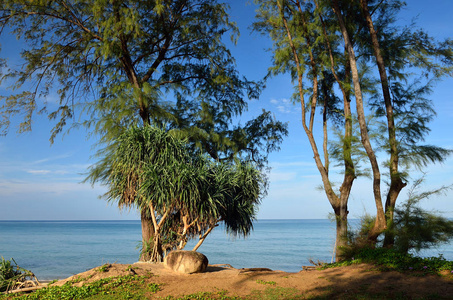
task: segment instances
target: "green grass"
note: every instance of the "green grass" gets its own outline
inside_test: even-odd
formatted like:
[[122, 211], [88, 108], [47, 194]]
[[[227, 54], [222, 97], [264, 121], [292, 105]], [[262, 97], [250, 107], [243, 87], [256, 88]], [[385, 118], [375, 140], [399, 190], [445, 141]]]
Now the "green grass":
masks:
[[307, 299], [298, 290], [294, 288], [273, 287], [269, 287], [262, 291], [255, 290], [248, 296], [244, 299], [256, 300], [260, 299], [267, 300], [288, 300]]
[[260, 280], [256, 280], [257, 283], [265, 285], [276, 285], [276, 282], [274, 281], [268, 281]]
[[215, 300], [213, 299], [220, 300], [239, 300], [244, 298], [226, 296], [227, 292], [229, 291], [221, 290], [223, 291], [213, 292], [200, 292], [188, 295], [185, 295], [180, 297], [168, 296], [164, 298], [161, 299], [163, 300]]
[[391, 249], [380, 248], [372, 249], [365, 248], [358, 252], [353, 259], [337, 263], [329, 264], [324, 265], [322, 268], [326, 268], [351, 265], [353, 264], [366, 263], [370, 263], [376, 265], [382, 270], [394, 270], [402, 272], [410, 272], [421, 275], [430, 274], [437, 274], [441, 271], [447, 270], [453, 273], [453, 261], [448, 261], [441, 255], [438, 257], [423, 258], [414, 256], [410, 254], [401, 253]]
[[80, 282], [79, 278], [62, 286], [51, 286], [34, 292], [30, 294], [0, 295], [0, 300], [10, 299], [17, 300], [37, 300], [41, 299], [56, 300], [89, 299], [89, 300], [112, 299], [144, 299], [148, 295], [156, 292], [160, 289], [158, 284], [145, 282], [145, 276], [129, 275], [102, 279], [91, 283], [87, 283], [80, 287], [71, 286], [74, 282]]
[[[60, 299], [64, 300], [75, 299], [103, 300], [124, 299], [143, 299], [152, 298], [154, 293], [160, 290], [160, 286], [152, 281], [152, 273], [145, 276], [131, 275], [103, 279], [90, 283], [85, 282], [90, 278], [77, 277], [61, 287], [53, 286], [42, 289], [30, 294], [0, 295], [0, 300], [9, 300]], [[377, 292], [370, 293], [369, 284], [363, 284], [347, 290], [338, 289], [334, 284], [318, 289], [316, 295], [303, 294], [298, 289], [279, 287], [276, 282], [257, 279], [255, 283], [267, 286], [262, 290], [255, 290], [245, 297], [234, 296], [234, 291], [229, 292], [225, 290], [213, 292], [201, 292], [177, 297], [171, 296], [158, 299], [169, 300], [181, 300], [196, 299], [200, 300], [219, 299], [225, 300], [286, 299], [410, 299], [407, 295], [391, 288]], [[396, 270], [412, 276], [424, 276], [428, 274], [436, 274], [447, 269], [453, 279], [453, 262], [445, 260], [442, 256], [427, 258], [421, 258], [403, 254], [387, 249], [377, 248], [379, 249], [365, 249], [357, 253], [353, 259], [339, 263], [325, 265], [323, 268], [329, 268], [361, 263], [370, 263], [379, 271]], [[446, 299], [441, 294], [421, 294], [419, 299]], [[83, 287], [74, 287], [73, 283], [83, 283]], [[319, 276], [318, 278], [330, 281], [327, 277]]]

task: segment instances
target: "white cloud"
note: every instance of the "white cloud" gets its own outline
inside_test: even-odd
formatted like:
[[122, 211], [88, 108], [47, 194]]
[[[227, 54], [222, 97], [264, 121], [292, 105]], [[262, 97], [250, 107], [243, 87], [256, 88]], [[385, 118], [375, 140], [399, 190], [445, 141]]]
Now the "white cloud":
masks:
[[290, 162], [272, 162], [271, 165], [272, 168], [277, 168], [296, 167], [308, 167], [315, 168], [315, 163], [312, 161], [294, 161]]
[[284, 98], [281, 99], [271, 99], [270, 102], [271, 103], [275, 106], [278, 111], [282, 113], [288, 113], [297, 112], [299, 108], [295, 108], [293, 104], [290, 99]]
[[[90, 184], [83, 184], [76, 182], [61, 182], [53, 181], [43, 182], [27, 181], [23, 180], [19, 181], [6, 181], [2, 180], [0, 183], [0, 195], [5, 198], [5, 196], [13, 196], [17, 197], [26, 196], [23, 198], [31, 197], [35, 197], [39, 195], [46, 194], [50, 194], [54, 195], [59, 196], [70, 193], [71, 194], [90, 191], [94, 189], [103, 189], [98, 186], [92, 188]], [[98, 193], [102, 194], [103, 192]]]
[[278, 106], [277, 107], [278, 111], [282, 112], [283, 113], [289, 113], [291, 112], [290, 109], [284, 106], [280, 106], [282, 105]]
[[74, 154], [70, 153], [66, 153], [61, 155], [48, 157], [43, 159], [37, 160], [31, 163], [32, 164], [40, 164], [45, 163], [51, 161], [59, 160], [61, 159], [65, 159], [70, 157]]
[[271, 172], [269, 176], [270, 182], [275, 182], [290, 181], [294, 180], [296, 178], [297, 174], [296, 172]]
[[39, 175], [43, 175], [51, 173], [51, 171], [49, 170], [27, 170], [26, 172], [30, 174]]

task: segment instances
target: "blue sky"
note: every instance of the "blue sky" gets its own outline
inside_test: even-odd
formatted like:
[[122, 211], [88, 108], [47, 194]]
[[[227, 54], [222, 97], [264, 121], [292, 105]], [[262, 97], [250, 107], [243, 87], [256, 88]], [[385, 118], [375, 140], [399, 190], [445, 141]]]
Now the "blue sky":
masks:
[[[121, 211], [97, 197], [105, 191], [102, 187], [81, 183], [88, 166], [94, 161], [90, 159], [94, 140], [89, 139], [85, 130], [75, 130], [63, 137], [59, 135], [52, 146], [48, 141], [52, 126], [45, 117], [37, 116], [34, 121], [32, 132], [16, 135], [14, 125], [6, 137], [0, 137], [0, 220], [97, 220], [140, 219], [136, 211]], [[300, 108], [289, 101], [292, 90], [289, 76], [279, 76], [270, 79], [259, 101], [251, 101], [249, 111], [242, 119], [243, 124], [249, 117], [260, 114], [262, 108], [272, 111], [278, 120], [288, 122], [290, 133], [281, 146], [281, 151], [272, 154], [269, 159], [271, 168], [269, 191], [260, 208], [258, 218], [269, 219], [325, 218], [332, 211], [325, 196], [317, 188], [321, 183], [320, 176], [314, 164], [313, 155], [301, 126]], [[256, 33], [251, 33], [248, 28], [253, 20], [255, 7], [242, 1], [232, 1], [231, 18], [237, 22], [241, 32], [237, 47], [230, 49], [236, 58], [239, 71], [250, 79], [259, 80], [265, 75], [270, 64], [271, 54], [263, 49], [271, 47], [270, 41]], [[408, 1], [408, 6], [401, 16], [400, 23], [405, 24], [418, 15], [417, 24], [437, 38], [453, 37], [453, 1], [445, 0], [428, 1]], [[453, 79], [449, 77], [436, 86], [432, 95], [438, 116], [431, 124], [432, 131], [425, 142], [453, 149], [453, 103], [452, 99]], [[351, 218], [358, 218], [365, 212], [374, 213], [370, 180], [360, 179], [355, 182], [349, 204]], [[432, 165], [427, 169], [426, 189], [453, 183], [453, 157], [442, 165]], [[433, 198], [423, 206], [446, 212], [446, 216], [453, 217], [452, 191], [445, 196]], [[8, 57], [11, 62], [17, 62], [17, 54], [21, 44], [2, 36], [0, 42], [2, 46], [2, 57]], [[0, 89], [0, 93], [6, 93], [4, 84]], [[401, 199], [406, 198], [404, 189]]]

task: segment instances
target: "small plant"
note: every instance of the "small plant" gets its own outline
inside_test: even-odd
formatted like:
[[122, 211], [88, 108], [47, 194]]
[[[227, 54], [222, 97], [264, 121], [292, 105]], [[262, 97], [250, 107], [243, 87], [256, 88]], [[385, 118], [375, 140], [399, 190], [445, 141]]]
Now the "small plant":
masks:
[[316, 267], [321, 267], [325, 265], [326, 263], [327, 265], [327, 263], [318, 259], [316, 261], [310, 258], [307, 260], [313, 265]]
[[132, 265], [128, 265], [128, 268], [127, 266], [126, 271], [130, 271], [133, 270]]
[[153, 293], [155, 293], [159, 291], [160, 289], [160, 288], [159, 284], [154, 283], [150, 283], [149, 285], [148, 283], [148, 290]]
[[[21, 273], [16, 270], [14, 270], [14, 267], [11, 261], [5, 260], [2, 256], [2, 259], [0, 267], [0, 292], [3, 292], [8, 290], [11, 284], [13, 278], [14, 278], [20, 274]], [[14, 261], [13, 258], [12, 261]]]
[[13, 258], [10, 260], [6, 260], [1, 256], [0, 271], [0, 292], [4, 292], [10, 290], [19, 288], [36, 286], [39, 282], [35, 276], [31, 271], [19, 267]]
[[67, 284], [72, 284], [70, 285], [77, 283], [85, 281], [91, 278], [92, 277], [94, 276], [92, 275], [90, 275], [86, 277], [83, 277], [79, 275], [78, 276], [67, 282]]
[[109, 264], [105, 264], [103, 265], [100, 267], [99, 267], [98, 271], [101, 272], [108, 272], [109, 268], [113, 265]]
[[274, 281], [268, 281], [260, 280], [256, 280], [257, 283], [265, 285], [276, 285], [276, 282]]
[[408, 193], [408, 199], [399, 207], [395, 208], [395, 217], [391, 229], [389, 232], [394, 238], [394, 246], [398, 251], [406, 253], [412, 250], [418, 251], [439, 245], [443, 243], [448, 243], [453, 237], [453, 221], [446, 218], [436, 211], [429, 211], [422, 208], [419, 203], [433, 195], [443, 194], [447, 191], [452, 189], [452, 186], [444, 186], [435, 190], [421, 192], [417, 191], [423, 182], [424, 177], [416, 181]]

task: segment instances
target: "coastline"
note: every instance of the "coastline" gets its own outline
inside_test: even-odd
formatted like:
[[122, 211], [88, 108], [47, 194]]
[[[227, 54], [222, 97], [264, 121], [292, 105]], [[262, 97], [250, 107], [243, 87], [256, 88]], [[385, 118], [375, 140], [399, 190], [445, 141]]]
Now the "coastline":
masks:
[[[99, 221], [64, 221], [28, 222], [22, 221], [11, 223], [0, 221], [0, 235], [2, 239], [2, 247], [0, 255], [7, 259], [14, 258], [20, 267], [33, 271], [40, 280], [63, 279], [75, 274], [81, 273], [96, 266], [111, 263], [132, 264], [138, 260], [139, 252], [137, 246], [141, 238], [140, 221]], [[253, 233], [246, 238], [233, 238], [227, 235], [221, 225], [208, 236], [199, 251], [207, 256], [211, 264], [220, 264], [226, 261], [236, 268], [257, 268], [261, 267], [289, 272], [299, 272], [302, 266], [310, 264], [309, 259], [316, 261], [331, 262], [335, 233], [334, 225], [328, 220], [260, 220], [255, 224]], [[434, 249], [422, 256], [436, 256], [441, 252], [447, 260], [453, 260], [453, 243], [439, 249]], [[193, 246], [189, 243], [186, 248], [190, 250]]]
[[446, 274], [442, 276], [436, 275], [415, 276], [400, 272], [392, 271], [381, 271], [376, 266], [368, 264], [360, 264], [321, 270], [314, 269], [304, 270], [296, 273], [251, 269], [238, 269], [216, 265], [210, 265], [206, 272], [194, 274], [180, 274], [167, 269], [160, 263], [135, 263], [131, 265], [121, 264], [112, 264], [107, 268], [97, 267], [87, 271], [56, 282], [51, 286], [61, 286], [68, 282], [75, 286], [83, 286], [110, 277], [134, 275], [140, 278], [143, 286], [159, 286], [156, 290], [145, 295], [149, 299], [157, 299], [171, 296], [175, 299], [189, 295], [211, 295], [202, 299], [237, 297], [251, 299], [261, 299], [272, 295], [278, 299], [298, 299], [302, 298], [325, 299], [355, 299], [361, 295], [365, 297], [370, 296], [376, 297], [410, 299], [436, 295], [436, 299], [448, 299], [453, 293], [453, 275]]

